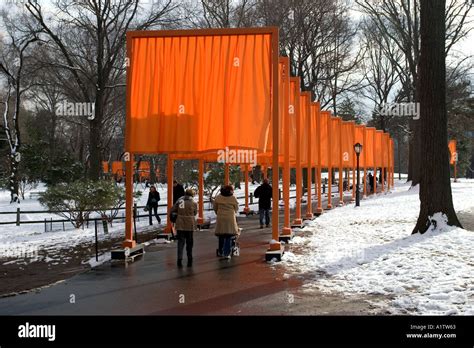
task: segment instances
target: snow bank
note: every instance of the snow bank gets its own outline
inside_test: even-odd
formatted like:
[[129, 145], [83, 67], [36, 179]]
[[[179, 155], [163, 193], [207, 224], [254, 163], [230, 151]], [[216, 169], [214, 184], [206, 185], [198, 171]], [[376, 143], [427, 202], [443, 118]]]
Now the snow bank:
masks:
[[[327, 212], [309, 224], [306, 228], [310, 233], [306, 237], [293, 240], [291, 254], [283, 258], [283, 266], [287, 268], [286, 272], [309, 275], [314, 278], [305, 284], [306, 289], [315, 288], [327, 292], [339, 291], [348, 294], [364, 294], [387, 295], [385, 301], [381, 301], [376, 304], [395, 314], [407, 313], [441, 315], [474, 313], [474, 262], [472, 258], [474, 247], [474, 232], [448, 226], [445, 217], [438, 213], [432, 218], [438, 221], [436, 229], [432, 227], [424, 234], [411, 235], [419, 210], [418, 187], [412, 188], [405, 184], [398, 183], [393, 193], [379, 195], [362, 201], [359, 210], [350, 205]], [[474, 180], [462, 180], [452, 185], [455, 207], [458, 212], [474, 210]], [[328, 277], [319, 277], [322, 270]]]

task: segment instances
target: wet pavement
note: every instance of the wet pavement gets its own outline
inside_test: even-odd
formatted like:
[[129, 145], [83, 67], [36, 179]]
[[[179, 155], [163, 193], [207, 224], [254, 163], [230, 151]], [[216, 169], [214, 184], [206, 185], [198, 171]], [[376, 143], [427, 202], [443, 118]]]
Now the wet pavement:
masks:
[[[369, 305], [363, 300], [345, 300], [342, 296], [317, 294], [307, 295], [299, 290], [304, 279], [284, 276], [285, 268], [264, 263], [264, 255], [271, 237], [271, 228], [259, 229], [258, 216], [238, 217], [239, 224], [243, 231], [240, 241], [241, 250], [240, 255], [226, 261], [216, 257], [217, 239], [211, 230], [196, 231], [194, 239], [194, 265], [190, 268], [186, 268], [186, 258], [182, 269], [176, 268], [176, 243], [151, 245], [146, 248], [146, 252], [143, 256], [128, 264], [120, 261], [113, 261], [71, 278], [61, 283], [26, 294], [0, 299], [0, 314], [5, 315], [151, 315], [262, 314], [355, 314], [367, 312]], [[338, 197], [334, 197], [334, 207]]]

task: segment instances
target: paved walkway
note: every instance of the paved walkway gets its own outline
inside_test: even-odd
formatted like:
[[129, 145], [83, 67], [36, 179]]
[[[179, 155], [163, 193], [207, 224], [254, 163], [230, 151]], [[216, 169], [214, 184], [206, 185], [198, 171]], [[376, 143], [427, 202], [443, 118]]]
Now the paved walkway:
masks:
[[[95, 315], [99, 314], [120, 315], [237, 314], [359, 314], [369, 312], [370, 306], [363, 300], [346, 300], [342, 296], [318, 294], [309, 296], [302, 294], [299, 288], [303, 280], [296, 278], [285, 279], [283, 267], [274, 267], [264, 262], [264, 253], [271, 238], [271, 229], [258, 229], [258, 216], [239, 217], [239, 225], [245, 229], [241, 238], [241, 255], [228, 260], [217, 258], [215, 252], [217, 241], [212, 229], [195, 232], [194, 263], [192, 268], [177, 269], [176, 264], [176, 243], [149, 246], [145, 255], [134, 262], [127, 264], [117, 261], [106, 264], [39, 291], [13, 297], [0, 299], [0, 314], [57, 315]], [[334, 197], [333, 205], [337, 206], [338, 197]]]

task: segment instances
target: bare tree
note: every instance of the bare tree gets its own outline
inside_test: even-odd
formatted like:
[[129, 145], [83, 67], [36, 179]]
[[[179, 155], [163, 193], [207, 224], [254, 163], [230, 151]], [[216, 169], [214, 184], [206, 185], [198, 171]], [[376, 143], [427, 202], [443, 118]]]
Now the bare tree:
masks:
[[63, 69], [72, 93], [73, 101], [90, 103], [94, 104], [94, 117], [84, 122], [88, 122], [88, 151], [87, 160], [89, 164], [89, 177], [94, 180], [99, 178], [101, 168], [100, 164], [102, 151], [104, 146], [103, 138], [104, 129], [108, 123], [108, 118], [118, 116], [108, 108], [114, 96], [112, 90], [124, 87], [125, 42], [126, 32], [131, 29], [140, 30], [168, 25], [177, 21], [172, 15], [179, 4], [170, 0], [154, 1], [148, 12], [139, 7], [139, 2], [125, 0], [111, 1], [89, 0], [85, 1], [59, 0], [55, 2], [55, 11], [59, 13], [52, 19], [47, 17], [38, 0], [28, 0], [26, 8], [36, 20], [42, 29], [42, 33], [50, 39], [46, 43], [49, 50], [62, 59], [50, 63], [58, 69]]
[[[390, 41], [396, 42], [405, 59], [391, 59], [397, 69], [406, 101], [419, 102], [418, 96], [420, 88], [418, 76], [418, 68], [420, 56], [420, 9], [419, 0], [391, 0], [369, 1], [356, 0], [362, 11], [369, 16], [377, 27], [380, 36], [388, 46]], [[445, 25], [446, 25], [444, 54], [448, 55], [453, 46], [465, 37], [473, 28], [467, 24], [472, 22], [468, 16], [473, 6], [471, 2], [462, 0], [450, 0], [445, 10]], [[412, 180], [412, 186], [420, 182], [421, 146], [417, 121], [411, 121], [411, 135], [408, 180]]]
[[28, 20], [26, 16], [17, 14], [22, 19], [14, 18], [6, 11], [2, 11], [1, 16], [8, 39], [0, 42], [0, 76], [6, 80], [6, 93], [2, 101], [3, 107], [1, 126], [6, 136], [9, 148], [9, 164], [10, 170], [9, 183], [9, 187], [11, 198], [11, 203], [19, 201], [19, 167], [21, 159], [21, 149], [22, 141], [20, 125], [23, 113], [22, 102], [23, 95], [35, 84], [35, 78], [38, 68], [32, 62], [33, 49], [34, 43], [38, 41], [38, 31], [28, 26]]

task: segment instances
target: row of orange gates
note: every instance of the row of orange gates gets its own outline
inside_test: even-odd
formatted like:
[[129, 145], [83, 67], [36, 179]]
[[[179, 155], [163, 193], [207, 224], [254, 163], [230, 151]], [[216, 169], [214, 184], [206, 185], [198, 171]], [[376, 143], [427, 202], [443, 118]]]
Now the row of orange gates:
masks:
[[[123, 161], [113, 161], [110, 163], [107, 161], [102, 161], [102, 170], [103, 174], [108, 175], [112, 175], [117, 181], [125, 177], [125, 167]], [[146, 180], [150, 180], [151, 166], [149, 161], [140, 161], [137, 169], [135, 165], [134, 172], [138, 171], [138, 181], [142, 182]], [[156, 177], [159, 177], [161, 173], [159, 168], [155, 168], [155, 173]]]
[[[318, 102], [312, 100], [311, 93], [301, 90], [300, 78], [290, 76], [290, 63], [288, 58], [279, 56], [278, 27], [262, 28], [155, 31], [133, 31], [127, 33], [127, 97], [125, 151], [130, 155], [130, 160], [125, 162], [126, 173], [132, 173], [134, 155], [145, 154], [168, 154], [167, 177], [169, 190], [173, 181], [173, 161], [177, 159], [199, 159], [199, 222], [203, 223], [203, 178], [205, 162], [222, 161], [222, 154], [226, 152], [225, 160], [225, 183], [229, 182], [229, 165], [239, 165], [244, 172], [246, 197], [245, 204], [248, 212], [248, 170], [257, 163], [267, 168], [281, 168], [284, 209], [283, 225], [280, 230], [278, 200], [273, 200], [272, 235], [266, 254], [267, 259], [280, 258], [284, 250], [281, 240], [292, 238], [292, 226], [302, 224], [302, 218], [309, 219], [323, 211], [321, 195], [321, 174], [323, 169], [338, 169], [340, 202], [343, 198], [343, 170], [351, 170], [354, 179], [356, 160], [354, 144], [359, 143], [364, 146], [360, 155], [360, 167], [363, 171], [363, 192], [367, 194], [366, 171], [381, 168], [382, 176], [381, 191], [389, 190], [394, 183], [394, 142], [388, 133], [333, 116], [330, 111], [321, 110]], [[124, 248], [136, 248], [132, 230], [133, 187], [131, 175], [126, 175], [126, 219]], [[312, 175], [307, 175], [308, 203], [304, 217], [301, 211], [302, 181], [302, 168], [315, 169], [315, 183]], [[290, 215], [290, 168], [296, 169], [296, 207], [292, 222]], [[279, 183], [280, 170], [272, 170], [272, 183]], [[331, 197], [331, 175], [328, 175], [328, 197]], [[273, 185], [273, 196], [278, 197], [279, 185]], [[172, 193], [168, 192], [168, 206], [172, 205]], [[313, 212], [312, 197], [317, 197], [317, 204]], [[329, 199], [326, 209], [333, 208]], [[168, 217], [167, 231], [171, 225]]]

